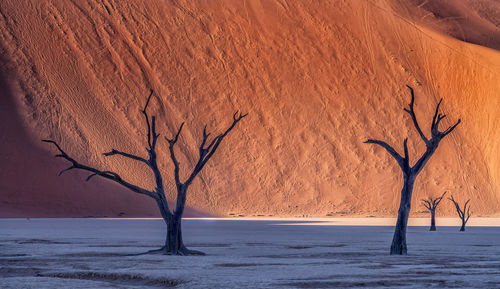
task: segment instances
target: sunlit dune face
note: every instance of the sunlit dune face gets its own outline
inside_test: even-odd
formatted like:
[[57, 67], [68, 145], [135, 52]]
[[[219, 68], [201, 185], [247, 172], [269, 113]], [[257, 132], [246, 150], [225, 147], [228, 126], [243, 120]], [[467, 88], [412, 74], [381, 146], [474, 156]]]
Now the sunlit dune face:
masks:
[[[406, 137], [412, 162], [426, 149], [404, 109], [410, 99], [406, 85], [415, 88], [415, 113], [421, 124], [430, 124], [438, 99], [443, 98], [442, 112], [448, 116], [439, 124], [443, 130], [460, 118], [463, 122], [442, 143], [415, 182], [411, 217], [427, 217], [427, 212], [419, 200], [449, 192], [461, 203], [469, 198], [475, 216], [497, 216], [500, 211], [500, 113], [500, 63], [497, 0], [436, 1], [390, 0], [368, 1], [239, 1], [146, 1], [114, 1], [113, 5], [92, 1], [56, 1], [2, 0], [0, 26], [1, 59], [0, 104], [0, 217], [158, 217], [156, 203], [96, 177], [85, 183], [88, 174], [71, 171], [58, 178], [57, 173], [68, 166], [62, 159], [53, 159], [53, 148], [41, 144], [40, 139], [52, 138], [81, 163], [115, 171], [126, 180], [144, 188], [154, 189], [154, 177], [143, 164], [118, 157], [106, 157], [101, 154], [115, 149], [145, 157], [147, 137], [142, 108], [150, 90], [155, 92], [148, 109], [157, 118], [159, 167], [162, 172], [168, 200], [175, 204], [174, 172], [165, 137], [171, 137], [183, 121], [186, 125], [176, 147], [183, 181], [195, 164], [204, 126], [215, 135], [231, 123], [234, 110], [250, 113], [226, 139], [189, 189], [186, 215], [219, 217], [238, 216], [292, 217], [361, 216], [391, 217], [396, 215], [403, 180], [397, 164], [383, 150], [363, 143], [368, 138], [383, 139], [401, 153]], [[454, 217], [456, 213], [453, 204], [443, 199], [436, 216]], [[386, 225], [389, 220], [368, 218], [367, 223]], [[429, 127], [422, 125], [423, 133], [429, 135]]]

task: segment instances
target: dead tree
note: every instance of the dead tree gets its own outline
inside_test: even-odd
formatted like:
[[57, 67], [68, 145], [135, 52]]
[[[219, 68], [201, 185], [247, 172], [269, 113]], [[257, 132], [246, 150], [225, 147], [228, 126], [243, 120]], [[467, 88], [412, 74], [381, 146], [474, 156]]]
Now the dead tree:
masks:
[[430, 231], [436, 231], [435, 218], [435, 212], [437, 207], [446, 193], [445, 191], [442, 196], [434, 199], [431, 197], [430, 196], [427, 200], [423, 199], [422, 201], [424, 205], [429, 211], [431, 215], [431, 224]]
[[470, 217], [470, 205], [468, 206], [469, 201], [470, 203], [470, 199], [465, 202], [463, 210], [460, 207], [458, 203], [454, 200], [453, 196], [452, 196], [448, 199], [452, 201], [455, 206], [457, 213], [462, 222], [462, 223], [461, 227], [459, 231], [465, 231], [465, 227]]
[[145, 158], [128, 153], [113, 149], [109, 152], [103, 153], [104, 156], [120, 156], [140, 162], [148, 166], [154, 174], [156, 186], [154, 190], [148, 190], [135, 185], [126, 181], [115, 172], [107, 170], [100, 170], [80, 163], [71, 157], [53, 140], [42, 140], [55, 146], [60, 153], [55, 156], [63, 158], [70, 162], [71, 166], [61, 171], [59, 175], [67, 171], [74, 169], [78, 169], [87, 171], [91, 173], [85, 180], [88, 181], [95, 176], [99, 176], [115, 182], [123, 186], [136, 193], [148, 196], [154, 199], [160, 211], [162, 217], [167, 226], [167, 231], [165, 244], [161, 249], [150, 251], [146, 253], [159, 253], [175, 255], [192, 255], [194, 254], [203, 255], [203, 253], [198, 251], [187, 249], [183, 242], [182, 237], [181, 219], [185, 208], [188, 187], [213, 155], [223, 140], [242, 118], [248, 114], [242, 114], [237, 111], [233, 116], [233, 122], [223, 133], [216, 136], [208, 142], [210, 134], [206, 132], [206, 126], [204, 127], [201, 143], [199, 146], [199, 158], [192, 172], [185, 182], [181, 182], [179, 172], [179, 163], [175, 156], [174, 149], [182, 130], [184, 123], [181, 124], [176, 134], [172, 139], [168, 139], [170, 156], [174, 164], [174, 175], [177, 192], [177, 197], [175, 210], [171, 211], [168, 204], [165, 193], [165, 189], [162, 175], [158, 167], [157, 156], [157, 143], [160, 135], [156, 130], [156, 116], [149, 117], [146, 111], [154, 91], [151, 92], [142, 111], [141, 111], [144, 116], [147, 128], [147, 145], [146, 150], [149, 157]]
[[408, 85], [411, 95], [411, 100], [408, 108], [403, 108], [411, 117], [413, 124], [421, 138], [426, 145], [426, 150], [412, 167], [410, 164], [410, 157], [408, 153], [407, 138], [403, 141], [404, 151], [404, 156], [400, 155], [395, 149], [385, 142], [379, 140], [369, 139], [364, 143], [371, 143], [376, 144], [384, 148], [397, 162], [401, 169], [403, 174], [404, 182], [401, 194], [400, 206], [398, 212], [398, 216], [391, 247], [390, 254], [407, 255], [406, 235], [408, 218], [411, 207], [411, 200], [414, 183], [416, 178], [430, 158], [433, 155], [442, 139], [454, 130], [461, 121], [460, 119], [453, 125], [443, 132], [439, 131], [439, 123], [447, 116], [439, 113], [439, 109], [442, 99], [439, 102], [436, 107], [434, 116], [430, 127], [431, 133], [431, 139], [428, 139], [422, 131], [418, 123], [414, 110], [414, 90]]

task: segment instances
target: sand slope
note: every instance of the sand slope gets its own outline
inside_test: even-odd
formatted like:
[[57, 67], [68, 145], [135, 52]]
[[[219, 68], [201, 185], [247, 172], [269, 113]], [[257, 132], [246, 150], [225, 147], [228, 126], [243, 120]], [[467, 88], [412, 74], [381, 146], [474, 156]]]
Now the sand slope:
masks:
[[[150, 111], [158, 116], [161, 135], [169, 136], [183, 120], [186, 126], [178, 145], [183, 177], [193, 165], [204, 124], [213, 132], [221, 130], [230, 123], [232, 113], [237, 109], [251, 113], [231, 134], [192, 186], [188, 200], [188, 205], [208, 215], [272, 215], [289, 216], [339, 214], [393, 215], [398, 205], [402, 179], [396, 163], [381, 149], [362, 143], [368, 137], [384, 139], [401, 151], [403, 138], [410, 137], [410, 152], [414, 158], [425, 149], [403, 109], [410, 99], [405, 84], [415, 86], [417, 116], [427, 134], [435, 105], [443, 96], [444, 127], [461, 118], [463, 122], [442, 144], [416, 182], [413, 212], [424, 210], [417, 200], [449, 190], [461, 201], [471, 197], [475, 215], [490, 215], [500, 212], [500, 130], [499, 126], [500, 56], [498, 43], [499, 15], [494, 13], [497, 1], [450, 1], [438, 5], [436, 1], [226, 1], [150, 1], [140, 4], [133, 1], [61, 1], [6, 1], [0, 3], [0, 36], [7, 90], [2, 88], [2, 114], [17, 112], [11, 119], [12, 126], [25, 126], [25, 133], [8, 128], [1, 144], [3, 156], [2, 173], [2, 211], [17, 206], [26, 214], [25, 202], [39, 203], [42, 214], [85, 215], [90, 211], [99, 214], [133, 214], [156, 213], [150, 200], [126, 194], [102, 180], [84, 184], [82, 174], [69, 173], [61, 178], [52, 178], [64, 165], [61, 160], [49, 159], [52, 149], [39, 143], [40, 138], [54, 138], [79, 160], [103, 168], [112, 168], [128, 179], [144, 186], [152, 186], [152, 177], [147, 168], [117, 158], [107, 159], [99, 154], [113, 148], [144, 155], [145, 135], [143, 119], [139, 112], [150, 88], [156, 91]], [[447, 14], [468, 13], [461, 21], [453, 22], [454, 27], [474, 27], [474, 36], [457, 36], [450, 27]], [[168, 181], [173, 178], [165, 140], [159, 144], [161, 166]], [[44, 182], [25, 176], [18, 164], [30, 164], [33, 175], [43, 176]], [[452, 206], [444, 202], [441, 213], [454, 215]], [[24, 145], [29, 153], [15, 153], [17, 144]], [[430, 11], [443, 17], [443, 21], [426, 16]]]

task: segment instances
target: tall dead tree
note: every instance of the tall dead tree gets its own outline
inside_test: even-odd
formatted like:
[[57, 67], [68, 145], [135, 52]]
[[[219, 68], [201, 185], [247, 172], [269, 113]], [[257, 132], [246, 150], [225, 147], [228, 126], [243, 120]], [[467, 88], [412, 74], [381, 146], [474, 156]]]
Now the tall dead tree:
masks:
[[453, 125], [443, 132], [439, 131], [439, 123], [447, 116], [439, 113], [439, 109], [442, 99], [439, 102], [436, 107], [434, 116], [430, 127], [431, 133], [431, 137], [429, 140], [422, 131], [417, 120], [414, 110], [414, 93], [413, 88], [407, 85], [411, 94], [411, 100], [408, 108], [403, 108], [411, 117], [413, 124], [421, 138], [424, 142], [426, 146], [426, 150], [412, 167], [410, 164], [410, 158], [407, 143], [408, 139], [406, 137], [403, 142], [404, 150], [404, 156], [400, 155], [395, 149], [385, 142], [379, 140], [369, 139], [364, 143], [369, 143], [376, 144], [384, 148], [397, 162], [401, 169], [403, 174], [404, 182], [401, 194], [400, 206], [398, 212], [398, 216], [391, 247], [390, 254], [407, 255], [406, 235], [408, 218], [411, 207], [411, 200], [414, 183], [416, 178], [430, 158], [433, 155], [442, 139], [454, 130], [461, 121], [460, 119]]
[[107, 170], [100, 170], [80, 163], [71, 157], [60, 147], [58, 143], [52, 140], [42, 140], [45, 142], [53, 144], [60, 152], [55, 156], [63, 158], [70, 162], [71, 166], [61, 171], [59, 175], [67, 171], [74, 169], [78, 169], [87, 171], [91, 173], [86, 179], [87, 182], [95, 176], [99, 176], [115, 182], [123, 186], [136, 193], [148, 196], [154, 199], [167, 226], [167, 231], [165, 245], [160, 249], [147, 252], [150, 253], [161, 253], [175, 255], [192, 255], [194, 254], [203, 255], [203, 253], [198, 251], [188, 249], [183, 243], [181, 221], [186, 202], [188, 187], [213, 155], [223, 140], [242, 118], [248, 114], [242, 114], [237, 111], [233, 116], [233, 123], [222, 133], [217, 135], [210, 141], [208, 141], [210, 134], [206, 132], [206, 126], [204, 127], [201, 143], [199, 146], [199, 158], [193, 170], [185, 182], [181, 182], [179, 171], [179, 163], [175, 156], [174, 148], [180, 136], [184, 123], [181, 124], [173, 139], [168, 139], [170, 156], [174, 164], [174, 176], [177, 192], [177, 197], [175, 210], [171, 211], [168, 204], [165, 193], [165, 189], [162, 175], [158, 167], [157, 156], [157, 143], [160, 135], [156, 130], [156, 116], [149, 117], [147, 111], [153, 92], [152, 90], [142, 111], [147, 128], [147, 145], [146, 150], [149, 157], [145, 158], [114, 149], [109, 152], [103, 153], [104, 156], [120, 156], [140, 162], [147, 165], [152, 171], [154, 175], [156, 186], [154, 190], [148, 190], [135, 185], [126, 181], [115, 172]]
[[435, 212], [437, 207], [443, 198], [446, 193], [445, 191], [440, 197], [436, 198], [429, 197], [426, 201], [426, 199], [423, 199], [422, 201], [424, 205], [429, 211], [431, 215], [431, 224], [430, 231], [436, 231]]
[[462, 222], [462, 223], [461, 227], [459, 231], [465, 231], [465, 227], [470, 217], [470, 205], [468, 206], [470, 199], [465, 202], [463, 210], [460, 207], [458, 203], [454, 200], [453, 196], [452, 196], [448, 199], [452, 201], [455, 206], [457, 213]]

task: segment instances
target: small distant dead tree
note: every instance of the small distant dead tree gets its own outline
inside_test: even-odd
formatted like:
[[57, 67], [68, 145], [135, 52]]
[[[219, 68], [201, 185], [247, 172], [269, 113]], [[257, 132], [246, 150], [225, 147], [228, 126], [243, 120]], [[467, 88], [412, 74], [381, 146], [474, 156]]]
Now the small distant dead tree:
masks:
[[149, 158], [145, 158], [128, 153], [113, 149], [109, 152], [103, 153], [104, 156], [120, 156], [140, 162], [148, 166], [152, 171], [155, 178], [156, 186], [154, 190], [148, 190], [135, 185], [126, 181], [115, 172], [107, 170], [100, 170], [80, 163], [71, 157], [53, 140], [42, 140], [45, 142], [53, 144], [60, 152], [55, 156], [63, 158], [70, 162], [71, 166], [61, 171], [59, 175], [69, 170], [76, 169], [87, 171], [91, 173], [86, 179], [87, 182], [95, 176], [99, 176], [115, 182], [123, 186], [136, 193], [148, 196], [154, 199], [167, 226], [167, 231], [165, 245], [160, 249], [150, 251], [146, 253], [160, 253], [174, 255], [204, 255], [204, 253], [186, 248], [183, 242], [182, 233], [181, 220], [185, 207], [188, 188], [215, 152], [223, 140], [242, 118], [248, 114], [242, 114], [237, 111], [233, 116], [233, 122], [224, 132], [215, 136], [212, 140], [208, 141], [210, 135], [206, 130], [205, 125], [201, 142], [199, 146], [199, 155], [198, 160], [192, 171], [189, 175], [186, 181], [182, 182], [179, 173], [179, 163], [176, 158], [174, 149], [183, 128], [184, 122], [181, 124], [174, 137], [170, 139], [166, 138], [169, 144], [170, 156], [174, 164], [174, 175], [177, 192], [177, 197], [175, 209], [172, 213], [170, 209], [166, 198], [162, 175], [158, 167], [157, 158], [157, 142], [160, 135], [156, 130], [156, 116], [149, 117], [146, 111], [154, 91], [151, 92], [142, 111], [141, 111], [144, 116], [147, 128], [147, 145], [146, 150]]
[[450, 195], [452, 196], [448, 199], [452, 201], [455, 206], [457, 213], [462, 222], [462, 223], [461, 227], [459, 231], [465, 231], [465, 227], [470, 217], [470, 205], [468, 206], [470, 199], [465, 202], [463, 210], [460, 207], [458, 203], [458, 202], [455, 201], [452, 195]]
[[437, 104], [434, 116], [431, 125], [431, 139], [428, 139], [422, 131], [418, 123], [414, 110], [414, 93], [413, 88], [407, 85], [411, 94], [411, 100], [408, 108], [403, 109], [409, 114], [418, 133], [426, 145], [426, 150], [412, 167], [410, 164], [410, 158], [408, 153], [407, 138], [405, 138], [403, 143], [404, 147], [404, 157], [399, 154], [395, 149], [385, 142], [379, 140], [369, 139], [364, 143], [369, 143], [376, 144], [382, 147], [396, 160], [402, 171], [404, 179], [404, 184], [401, 193], [401, 198], [397, 221], [390, 251], [390, 254], [407, 255], [406, 235], [408, 218], [411, 207], [411, 200], [414, 183], [416, 178], [430, 158], [433, 155], [442, 139], [454, 130], [461, 121], [460, 119], [453, 125], [443, 132], [439, 131], [439, 123], [447, 116], [439, 113], [439, 109], [442, 99]]
[[424, 205], [429, 211], [431, 215], [431, 224], [430, 231], [436, 231], [435, 218], [435, 212], [437, 207], [443, 198], [446, 193], [445, 191], [440, 197], [436, 198], [429, 197], [426, 201], [426, 199], [423, 199], [422, 201]]

